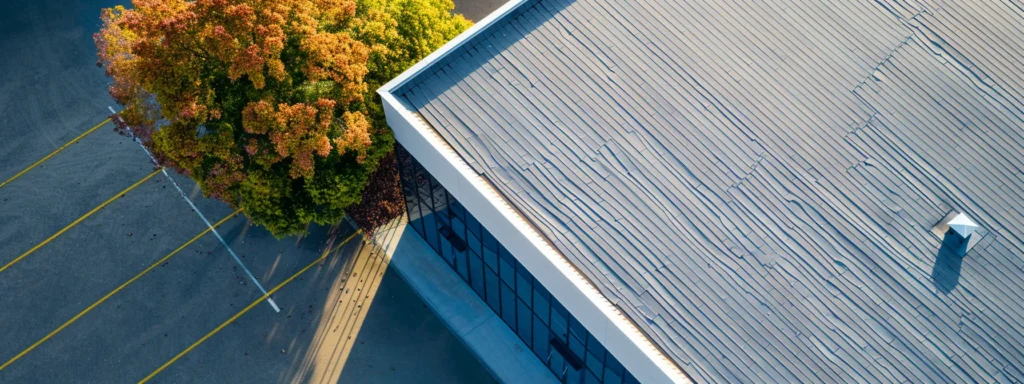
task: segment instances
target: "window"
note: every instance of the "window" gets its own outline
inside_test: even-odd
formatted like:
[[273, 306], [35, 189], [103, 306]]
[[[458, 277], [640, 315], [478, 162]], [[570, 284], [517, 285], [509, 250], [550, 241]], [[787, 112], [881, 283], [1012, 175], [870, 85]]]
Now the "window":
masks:
[[568, 341], [569, 350], [571, 351], [575, 358], [579, 359], [579, 366], [584, 366], [585, 347], [584, 346], [583, 341], [574, 335], [570, 334]]
[[434, 219], [434, 214], [425, 214], [423, 220], [425, 233], [424, 234], [425, 239], [430, 246], [439, 254], [441, 254], [440, 244], [438, 238], [439, 237], [437, 223]]
[[572, 314], [567, 311], [549, 292], [477, 219], [413, 158], [400, 146], [396, 146], [401, 189], [406, 198], [406, 207], [412, 227], [434, 250], [488, 305], [552, 372], [562, 382], [567, 384], [594, 383], [633, 384], [637, 381]]
[[532, 307], [532, 292], [533, 294], [532, 284], [533, 278], [520, 263], [516, 260], [516, 290], [517, 294], [524, 302], [527, 307]]
[[568, 328], [568, 320], [569, 320], [567, 311], [556, 300], [552, 300], [551, 311], [551, 320], [550, 329], [555, 336], [564, 342], [567, 342]]
[[498, 271], [498, 258], [497, 253], [489, 249], [485, 248], [483, 250], [483, 258], [486, 265], [490, 268], [496, 272]]
[[543, 287], [538, 284], [534, 285], [533, 309], [541, 321], [546, 325], [549, 321], [550, 306], [548, 293]]
[[473, 251], [478, 254], [482, 254], [483, 250], [482, 249], [482, 244], [478, 234], [476, 234], [471, 231], [466, 231], [466, 239], [467, 247]]
[[485, 230], [483, 232], [483, 244], [485, 248], [490, 250], [493, 252], [497, 253], [498, 247], [496, 240], [490, 233], [489, 231]]
[[510, 263], [508, 258], [502, 257], [501, 256], [500, 261], [499, 273], [503, 282], [507, 284], [511, 287], [514, 287], [515, 283], [515, 268], [513, 263]]
[[560, 352], [552, 348], [549, 353], [549, 367], [559, 380], [564, 380], [565, 376], [566, 367], [565, 360], [562, 356]]
[[470, 282], [469, 267], [467, 252], [463, 251], [455, 251], [455, 263], [456, 269], [465, 282]]
[[469, 215], [466, 217], [467, 227], [469, 232], [478, 238], [482, 238], [481, 224], [477, 221], [473, 215]]
[[550, 336], [550, 332], [544, 323], [537, 316], [533, 316], [533, 350], [537, 356], [547, 356], [548, 352]]
[[474, 290], [481, 298], [485, 298], [486, 296], [484, 281], [484, 269], [481, 258], [474, 252], [470, 251], [468, 259], [469, 262], [470, 278], [471, 285]]
[[507, 285], [503, 283], [501, 285], [501, 299], [502, 309], [500, 314], [502, 318], [515, 333], [516, 329], [516, 301], [514, 291]]
[[500, 283], [497, 274], [489, 268], [485, 270], [485, 277], [486, 295], [487, 293], [486, 301], [494, 312], [500, 315], [501, 311], [500, 298]]
[[466, 234], [465, 226], [464, 222], [460, 218], [452, 216], [451, 221], [451, 230], [454, 234], [460, 238], [465, 238], [465, 232]]
[[528, 347], [532, 346], [532, 332], [533, 326], [532, 317], [532, 313], [522, 300], [517, 300], [518, 305], [517, 318], [517, 324], [518, 326], [517, 333]]
[[440, 243], [441, 247], [441, 255], [449, 266], [455, 266], [454, 261], [454, 252], [450, 242], [442, 236]]

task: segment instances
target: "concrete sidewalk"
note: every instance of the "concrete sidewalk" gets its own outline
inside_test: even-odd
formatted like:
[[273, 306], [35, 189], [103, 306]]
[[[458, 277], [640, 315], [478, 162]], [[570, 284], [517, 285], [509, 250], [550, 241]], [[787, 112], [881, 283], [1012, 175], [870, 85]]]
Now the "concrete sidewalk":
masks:
[[538, 358], [480, 298], [426, 243], [415, 231], [406, 224], [406, 218], [402, 217], [378, 230], [373, 240], [379, 246], [390, 256], [390, 268], [397, 272], [416, 292], [457, 338], [461, 340], [498, 380], [504, 383], [557, 383], [556, 378]]

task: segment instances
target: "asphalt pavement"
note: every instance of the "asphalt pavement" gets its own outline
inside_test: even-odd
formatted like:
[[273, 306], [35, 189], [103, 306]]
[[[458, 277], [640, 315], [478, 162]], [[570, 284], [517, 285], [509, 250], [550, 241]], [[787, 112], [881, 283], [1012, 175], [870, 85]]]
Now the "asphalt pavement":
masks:
[[[107, 118], [107, 106], [115, 105], [106, 92], [108, 81], [97, 66], [91, 35], [99, 28], [99, 9], [119, 3], [106, 0], [9, 0], [0, 2], [0, 172], [0, 224], [0, 367], [0, 382], [91, 383], [135, 382], [155, 373], [152, 382], [396, 382], [477, 383], [494, 381], [477, 360], [458, 342], [401, 279], [387, 271], [386, 257], [363, 245], [360, 235], [334, 249], [354, 232], [351, 228], [312, 227], [308, 235], [277, 240], [223, 203], [201, 197], [194, 183], [182, 176], [173, 176], [211, 223], [226, 219], [217, 229], [243, 263], [237, 263], [166, 178], [154, 168], [141, 148], [128, 138], [115, 134], [109, 122], [23, 174], [19, 173]], [[244, 271], [243, 264], [267, 291], [281, 286], [272, 296], [282, 311], [276, 313]]]

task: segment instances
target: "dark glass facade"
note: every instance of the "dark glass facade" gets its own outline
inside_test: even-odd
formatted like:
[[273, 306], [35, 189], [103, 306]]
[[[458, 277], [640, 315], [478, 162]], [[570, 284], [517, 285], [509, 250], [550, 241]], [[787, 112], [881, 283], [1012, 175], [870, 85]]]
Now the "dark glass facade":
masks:
[[519, 337], [555, 375], [563, 383], [588, 383], [631, 384], [637, 382], [635, 378], [523, 267], [486, 229], [401, 146], [396, 145], [403, 192], [406, 198], [409, 223], [439, 255]]

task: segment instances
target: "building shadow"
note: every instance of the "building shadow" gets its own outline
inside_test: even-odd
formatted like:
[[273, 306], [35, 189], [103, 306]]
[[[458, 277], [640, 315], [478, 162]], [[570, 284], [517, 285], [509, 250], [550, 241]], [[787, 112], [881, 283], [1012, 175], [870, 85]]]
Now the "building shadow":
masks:
[[956, 288], [959, 282], [960, 275], [963, 258], [961, 248], [966, 241], [952, 231], [948, 231], [944, 236], [941, 246], [938, 251], [931, 275], [932, 280], [938, 290], [944, 294], [948, 294]]
[[[390, 253], [400, 238], [374, 237], [354, 238], [352, 244], [336, 248], [320, 270], [305, 282], [310, 285], [305, 294], [318, 304], [306, 306], [298, 301], [298, 309], [303, 313], [301, 321], [277, 332], [282, 334], [290, 330], [289, 353], [291, 360], [274, 382], [295, 384], [400, 383], [435, 384], [464, 383], [494, 383], [491, 375], [468, 349], [453, 335], [420, 298], [396, 273], [389, 271]], [[404, 225], [404, 221], [397, 220], [378, 230], [378, 233], [393, 233], [391, 226]]]

